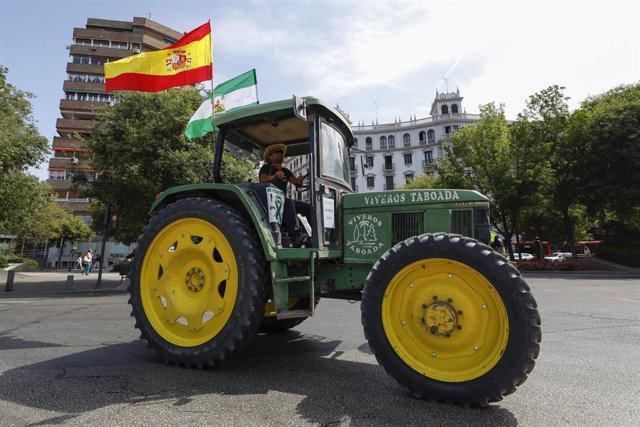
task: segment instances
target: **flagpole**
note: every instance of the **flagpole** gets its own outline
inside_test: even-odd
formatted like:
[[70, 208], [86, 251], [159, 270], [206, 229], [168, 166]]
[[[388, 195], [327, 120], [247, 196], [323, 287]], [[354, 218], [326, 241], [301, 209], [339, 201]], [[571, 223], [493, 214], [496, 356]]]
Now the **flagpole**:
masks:
[[[212, 71], [211, 76], [212, 74], [211, 81], [211, 102], [212, 114], [211, 116], [212, 134], [215, 130], [215, 101], [214, 87], [213, 56], [212, 40], [213, 38], [213, 31], [211, 28], [210, 46], [210, 50], [212, 53], [212, 59], [211, 63]], [[216, 140], [217, 139], [213, 138], [212, 145], [212, 151], [214, 155], [214, 159], [213, 163], [212, 168], [213, 173], [212, 182], [215, 182], [215, 150]], [[207, 21], [210, 23], [210, 20]]]

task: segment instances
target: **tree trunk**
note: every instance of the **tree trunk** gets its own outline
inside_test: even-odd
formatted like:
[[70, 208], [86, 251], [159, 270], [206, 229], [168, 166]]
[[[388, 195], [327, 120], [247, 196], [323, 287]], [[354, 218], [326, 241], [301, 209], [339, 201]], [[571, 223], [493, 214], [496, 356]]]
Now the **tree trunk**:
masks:
[[569, 243], [571, 250], [573, 258], [577, 258], [577, 255], [575, 241], [574, 229], [569, 213], [569, 206], [563, 206], [562, 208], [563, 220], [563, 224], [565, 236], [565, 240]]

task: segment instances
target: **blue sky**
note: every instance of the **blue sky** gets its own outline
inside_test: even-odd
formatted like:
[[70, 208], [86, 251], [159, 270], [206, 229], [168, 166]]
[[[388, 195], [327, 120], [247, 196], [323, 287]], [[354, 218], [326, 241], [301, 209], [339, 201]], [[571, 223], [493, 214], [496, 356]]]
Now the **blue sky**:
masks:
[[[523, 109], [528, 96], [552, 84], [565, 86], [572, 110], [587, 96], [601, 93], [618, 85], [640, 81], [640, 2], [590, 1], [518, 1], [334, 0], [226, 0], [125, 1], [121, 0], [0, 0], [0, 64], [9, 67], [8, 81], [20, 89], [34, 93], [34, 115], [42, 134], [51, 140], [54, 135], [68, 54], [65, 45], [71, 44], [73, 27], [84, 27], [87, 17], [130, 20], [135, 16], [146, 17], [180, 31], [189, 31], [211, 18], [214, 49], [214, 77], [216, 84], [256, 67], [260, 102], [289, 98], [292, 94], [311, 95], [341, 106], [355, 123], [392, 122], [397, 118], [427, 117], [436, 90], [460, 90], [466, 112], [477, 113], [479, 105], [491, 102], [504, 103], [508, 117], [513, 118]], [[36, 173], [42, 178], [46, 177], [46, 163]]]

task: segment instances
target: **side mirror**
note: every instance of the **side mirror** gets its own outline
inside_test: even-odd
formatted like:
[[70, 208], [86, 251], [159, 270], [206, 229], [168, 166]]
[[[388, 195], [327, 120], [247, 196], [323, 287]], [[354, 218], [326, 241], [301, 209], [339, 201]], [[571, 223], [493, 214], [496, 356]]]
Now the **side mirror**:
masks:
[[306, 101], [302, 98], [298, 96], [294, 95], [293, 94], [294, 111], [294, 115], [302, 120], [307, 121]]

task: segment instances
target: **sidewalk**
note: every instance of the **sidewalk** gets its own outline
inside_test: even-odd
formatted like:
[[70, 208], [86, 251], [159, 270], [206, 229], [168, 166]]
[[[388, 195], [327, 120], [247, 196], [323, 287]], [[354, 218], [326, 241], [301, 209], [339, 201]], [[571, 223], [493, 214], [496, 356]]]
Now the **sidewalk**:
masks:
[[[60, 295], [87, 294], [103, 294], [126, 293], [129, 282], [128, 280], [123, 280], [121, 285], [121, 278], [118, 273], [106, 272], [102, 273], [101, 287], [96, 289], [98, 275], [97, 271], [93, 272], [88, 276], [81, 275], [78, 270], [70, 272], [66, 271], [38, 272], [16, 272], [14, 278], [13, 291], [6, 291], [7, 275], [5, 271], [0, 277], [0, 299], [4, 298], [19, 297], [32, 297]], [[73, 276], [73, 289], [67, 289], [67, 276]]]

